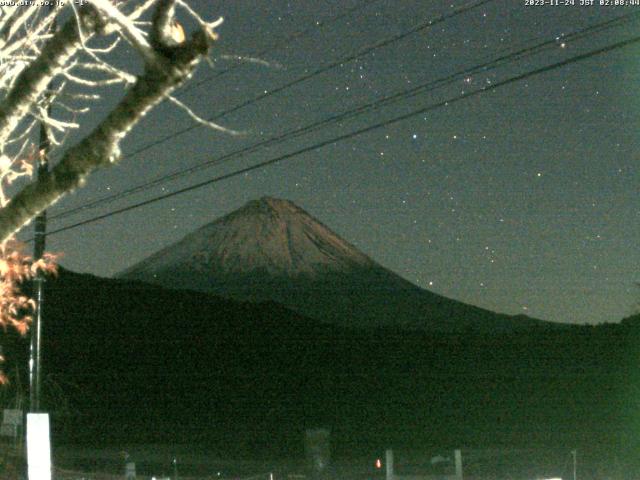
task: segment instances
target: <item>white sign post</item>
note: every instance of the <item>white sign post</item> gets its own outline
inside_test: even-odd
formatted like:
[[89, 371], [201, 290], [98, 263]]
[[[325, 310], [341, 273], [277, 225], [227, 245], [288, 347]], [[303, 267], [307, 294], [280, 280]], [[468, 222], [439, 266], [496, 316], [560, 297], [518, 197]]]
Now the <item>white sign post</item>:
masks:
[[394, 469], [394, 455], [392, 449], [387, 449], [385, 452], [385, 457], [386, 473], [385, 480], [395, 480]]
[[455, 462], [455, 475], [457, 480], [463, 480], [463, 474], [462, 459], [461, 450], [457, 448], [454, 452]]
[[28, 476], [29, 480], [51, 480], [51, 455], [50, 440], [49, 415], [44, 413], [29, 413], [27, 416], [27, 446]]

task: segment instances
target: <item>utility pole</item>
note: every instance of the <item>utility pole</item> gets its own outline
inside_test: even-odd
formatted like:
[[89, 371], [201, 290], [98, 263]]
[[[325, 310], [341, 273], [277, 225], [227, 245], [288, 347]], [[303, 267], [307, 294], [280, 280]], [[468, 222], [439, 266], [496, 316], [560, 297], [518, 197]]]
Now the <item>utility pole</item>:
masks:
[[[42, 314], [44, 299], [44, 275], [38, 270], [34, 279], [35, 309], [30, 341], [29, 379], [30, 383], [30, 412], [36, 412], [40, 411], [41, 385], [41, 348]], [[45, 125], [41, 122], [39, 136], [39, 149], [37, 175], [40, 178], [49, 174], [48, 154], [50, 149], [50, 139]], [[45, 210], [35, 218], [34, 252], [33, 256], [35, 261], [41, 259], [44, 253], [46, 242], [46, 224], [47, 216]], [[46, 108], [50, 112], [50, 105]]]
[[[40, 408], [42, 371], [41, 370], [41, 347], [42, 315], [44, 300], [44, 285], [45, 279], [43, 273], [38, 271], [34, 279], [34, 285], [35, 307], [33, 324], [31, 328], [29, 370], [30, 400], [29, 408], [30, 412], [38, 412]], [[41, 178], [49, 175], [49, 154], [51, 147], [51, 142], [48, 130], [45, 122], [41, 120], [39, 132], [39, 145], [37, 159], [37, 177]], [[34, 225], [34, 251], [33, 255], [34, 261], [41, 259], [44, 253], [46, 242], [46, 228], [47, 218], [46, 209], [35, 218]], [[47, 115], [51, 115], [51, 99], [47, 93], [45, 97]], [[56, 24], [55, 19], [50, 28], [51, 32], [56, 30]], [[55, 9], [54, 2], [50, 2], [49, 7], [50, 12]]]
[[572, 453], [573, 461], [573, 480], [577, 480], [577, 450], [572, 450], [571, 455]]

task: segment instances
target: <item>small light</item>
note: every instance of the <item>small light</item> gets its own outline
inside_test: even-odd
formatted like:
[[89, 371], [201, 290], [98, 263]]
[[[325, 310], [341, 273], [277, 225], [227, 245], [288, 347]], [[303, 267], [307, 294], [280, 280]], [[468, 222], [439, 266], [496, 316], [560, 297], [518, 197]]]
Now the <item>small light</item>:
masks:
[[379, 469], [383, 466], [382, 465], [381, 459], [377, 458], [379, 459], [376, 459], [375, 466], [378, 470]]

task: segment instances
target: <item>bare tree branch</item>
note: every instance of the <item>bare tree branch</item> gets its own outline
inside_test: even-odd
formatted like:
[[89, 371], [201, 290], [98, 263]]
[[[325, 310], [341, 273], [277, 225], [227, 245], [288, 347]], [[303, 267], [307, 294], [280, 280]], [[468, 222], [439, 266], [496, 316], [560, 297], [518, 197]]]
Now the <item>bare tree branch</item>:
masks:
[[[82, 185], [91, 171], [119, 162], [121, 141], [149, 110], [165, 99], [169, 99], [193, 118], [213, 128], [219, 127], [198, 117], [190, 107], [171, 96], [172, 91], [190, 77], [200, 60], [206, 57], [216, 35], [213, 30], [221, 21], [207, 23], [182, 0], [141, 0], [121, 3], [110, 0], [88, 0], [89, 5], [79, 8], [72, 2], [66, 2], [70, 15], [60, 30], [52, 32], [62, 5], [52, 10], [34, 4], [26, 8], [16, 5], [0, 6], [0, 328], [12, 327], [23, 335], [28, 330], [35, 302], [20, 292], [21, 285], [39, 272], [55, 272], [55, 258], [45, 253], [42, 258], [33, 259], [23, 253], [13, 234], [60, 197]], [[33, 145], [33, 129], [37, 124], [47, 135], [47, 147], [63, 147], [71, 131], [80, 127], [79, 115], [89, 110], [88, 103], [101, 99], [99, 88], [114, 83], [123, 83], [129, 87], [121, 100], [96, 128], [75, 145], [63, 152], [61, 159], [50, 173], [41, 173], [10, 199], [4, 187], [24, 178], [32, 178], [35, 163], [42, 161], [49, 149]], [[143, 60], [143, 74], [135, 75], [110, 63], [107, 55], [120, 44], [121, 38], [132, 44]], [[200, 27], [188, 41], [182, 26], [175, 19], [176, 4]], [[89, 45], [97, 34], [104, 38], [114, 32], [118, 36], [107, 45]], [[151, 23], [140, 18], [153, 4], [157, 4]], [[7, 378], [0, 368], [0, 384], [7, 383]]]
[[207, 120], [203, 118], [198, 115], [188, 106], [184, 103], [173, 96], [169, 95], [167, 98], [170, 102], [177, 106], [182, 110], [193, 120], [202, 125], [211, 129], [223, 132], [232, 135], [239, 135], [240, 132], [224, 127], [212, 121]]
[[[140, 75], [121, 101], [96, 129], [76, 145], [68, 150], [50, 174], [34, 181], [13, 197], [8, 205], [0, 211], [0, 241], [10, 238], [12, 234], [63, 195], [82, 185], [86, 177], [94, 170], [117, 162], [120, 158], [119, 143], [136, 123], [155, 105], [169, 96], [172, 91], [189, 77], [200, 59], [208, 54], [211, 42], [211, 35], [203, 30], [198, 30], [189, 41], [176, 46], [168, 45], [163, 36], [157, 36], [152, 43], [154, 50], [154, 60], [146, 63], [144, 73]], [[153, 31], [160, 31], [159, 21], [166, 25], [166, 20], [173, 13], [173, 2], [169, 0], [160, 0], [154, 18]], [[80, 43], [77, 29], [66, 26], [67, 32], [61, 38], [73, 37], [75, 45]], [[61, 66], [62, 53], [58, 53], [56, 63]], [[51, 71], [51, 65], [46, 65], [47, 70]], [[29, 98], [33, 100], [34, 93]], [[28, 98], [22, 102], [28, 103]], [[68, 46], [71, 42], [64, 42]]]
[[117, 24], [123, 36], [140, 54], [147, 63], [151, 63], [156, 60], [154, 52], [142, 33], [135, 25], [132, 20], [126, 16], [112, 4], [110, 0], [90, 0], [94, 6], [108, 17], [109, 19]]
[[40, 55], [19, 74], [7, 96], [0, 105], [0, 150], [11, 135], [24, 115], [37, 103], [39, 97], [47, 88], [51, 80], [62, 71], [65, 65], [81, 46], [81, 27], [84, 31], [84, 35], [95, 33], [103, 25], [99, 17], [93, 9], [83, 8], [80, 15], [81, 25], [73, 19], [68, 20], [61, 30], [54, 35], [44, 46]]

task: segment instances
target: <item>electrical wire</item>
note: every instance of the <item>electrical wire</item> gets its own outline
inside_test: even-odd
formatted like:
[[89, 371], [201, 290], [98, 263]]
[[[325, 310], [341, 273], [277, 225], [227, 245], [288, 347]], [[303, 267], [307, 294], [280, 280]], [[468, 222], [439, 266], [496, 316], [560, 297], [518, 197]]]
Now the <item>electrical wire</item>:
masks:
[[[295, 32], [281, 39], [276, 41], [273, 45], [254, 54], [253, 57], [261, 57], [272, 52], [288, 45], [294, 41], [299, 39], [329, 25], [352, 15], [360, 10], [368, 8], [381, 0], [371, 0], [362, 2], [346, 10], [342, 13], [324, 20], [317, 20], [314, 25], [298, 32]], [[183, 95], [203, 84], [216, 79], [240, 67], [243, 63], [237, 63], [224, 70], [218, 72], [196, 82], [191, 83], [187, 86], [181, 89], [177, 96]]]
[[[371, 110], [378, 109], [389, 104], [410, 98], [420, 94], [426, 93], [450, 84], [459, 79], [480, 73], [487, 73], [503, 65], [544, 51], [549, 48], [557, 47], [557, 36], [552, 39], [540, 42], [538, 44], [503, 55], [482, 64], [479, 64], [448, 76], [416, 86], [408, 90], [404, 90], [346, 111], [317, 121], [302, 127], [290, 130], [268, 139], [229, 153], [220, 157], [186, 168], [178, 170], [155, 179], [125, 190], [64, 211], [49, 217], [50, 220], [61, 219], [98, 206], [103, 204], [107, 204], [201, 170], [227, 162], [239, 156], [253, 152], [260, 148], [265, 147], [307, 134], [325, 126], [349, 119]], [[562, 36], [562, 42], [574, 41], [615, 26], [640, 17], [640, 11], [580, 29]]]
[[268, 167], [289, 159], [378, 129], [401, 122], [408, 119], [467, 99], [525, 79], [561, 68], [590, 58], [617, 50], [640, 42], [640, 36], [638, 36], [571, 57], [506, 79], [473, 91], [416, 109], [412, 111], [378, 123], [304, 147], [295, 151], [222, 175], [191, 185], [187, 187], [99, 215], [73, 224], [62, 227], [47, 233], [48, 236], [73, 229], [154, 203], [247, 173]]
[[[206, 118], [209, 121], [216, 121], [230, 114], [295, 86], [317, 76], [330, 71], [344, 64], [369, 54], [374, 51], [399, 41], [409, 36], [489, 3], [496, 0], [477, 0], [430, 20], [423, 22], [412, 28], [369, 46], [365, 47], [357, 52], [341, 58], [325, 66], [316, 69], [298, 78], [243, 102], [227, 110]], [[123, 156], [123, 158], [130, 158], [158, 145], [202, 126], [202, 123], [194, 123], [189, 126], [142, 146]]]

